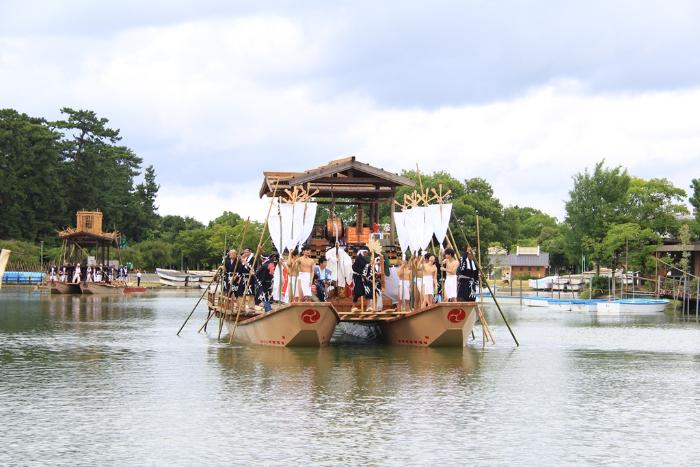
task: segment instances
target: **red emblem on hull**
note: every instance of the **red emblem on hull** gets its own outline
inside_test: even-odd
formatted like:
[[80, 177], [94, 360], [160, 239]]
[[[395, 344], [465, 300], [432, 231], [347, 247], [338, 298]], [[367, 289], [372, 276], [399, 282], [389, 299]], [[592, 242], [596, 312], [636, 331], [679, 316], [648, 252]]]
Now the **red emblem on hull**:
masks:
[[300, 317], [303, 322], [308, 324], [312, 324], [316, 322], [320, 319], [320, 313], [318, 310], [314, 309], [307, 309], [302, 312]]
[[447, 320], [453, 323], [457, 323], [463, 321], [466, 317], [466, 312], [462, 309], [453, 309], [448, 312], [447, 316]]

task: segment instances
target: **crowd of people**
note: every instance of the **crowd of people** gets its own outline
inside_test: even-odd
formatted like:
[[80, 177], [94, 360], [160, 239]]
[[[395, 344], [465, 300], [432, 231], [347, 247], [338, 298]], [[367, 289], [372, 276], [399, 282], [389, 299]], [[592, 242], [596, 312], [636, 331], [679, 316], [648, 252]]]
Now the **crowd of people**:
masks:
[[[347, 296], [352, 296], [354, 310], [379, 310], [383, 309], [384, 295], [393, 295], [392, 304], [404, 310], [424, 308], [438, 302], [474, 301], [478, 292], [479, 274], [473, 251], [469, 247], [460, 259], [451, 248], [445, 249], [441, 259], [431, 252], [401, 260], [397, 272], [399, 284], [397, 294], [383, 294], [387, 284], [387, 279], [391, 274], [388, 258], [382, 255], [372, 256], [367, 249], [357, 248], [352, 266], [352, 283], [348, 288]], [[286, 252], [281, 256], [276, 253], [257, 257], [247, 248], [240, 252], [233, 249], [228, 252], [221, 269], [223, 274], [223, 292], [229, 296], [237, 298], [244, 308], [258, 307], [267, 311], [272, 310], [271, 302], [318, 301], [327, 301], [337, 286], [337, 279], [329, 267], [325, 256], [321, 256], [317, 263], [311, 255], [311, 250], [305, 246], [299, 251]]]
[[49, 282], [78, 283], [83, 282], [106, 283], [110, 284], [115, 283], [128, 283], [129, 271], [126, 266], [117, 266], [111, 265], [107, 266], [101, 265], [82, 265], [79, 263], [65, 263], [59, 267], [52, 265], [48, 268], [47, 274]]

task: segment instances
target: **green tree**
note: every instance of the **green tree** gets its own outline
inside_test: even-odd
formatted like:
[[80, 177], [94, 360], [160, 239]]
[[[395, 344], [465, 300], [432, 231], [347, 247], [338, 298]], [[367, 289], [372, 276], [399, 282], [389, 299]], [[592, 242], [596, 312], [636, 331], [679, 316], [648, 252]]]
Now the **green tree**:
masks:
[[652, 229], [647, 227], [643, 228], [638, 224], [634, 223], [624, 223], [611, 226], [604, 239], [601, 246], [602, 253], [612, 269], [622, 266], [626, 269], [645, 270], [652, 266], [651, 256], [658, 244], [660, 238]]
[[67, 118], [53, 123], [55, 127], [63, 132], [64, 137], [61, 142], [62, 154], [65, 161], [63, 175], [67, 211], [71, 217], [77, 211], [83, 209], [98, 209], [104, 212], [104, 224], [106, 228], [120, 228], [129, 238], [141, 238], [141, 226], [137, 222], [129, 221], [134, 214], [133, 195], [133, 178], [138, 174], [142, 160], [128, 148], [117, 144], [120, 140], [119, 131], [108, 127], [108, 118], [98, 118], [95, 112], [87, 110], [76, 110], [65, 107], [60, 110]]
[[662, 236], [677, 236], [681, 223], [679, 216], [688, 213], [687, 207], [682, 203], [687, 195], [685, 191], [676, 187], [668, 180], [664, 178], [655, 178], [648, 180], [632, 177], [627, 195], [627, 213], [630, 221], [650, 227], [653, 231]]
[[569, 234], [570, 238], [569, 244], [574, 248], [570, 253], [573, 257], [587, 256], [597, 263], [597, 272], [599, 272], [600, 262], [605, 256], [605, 252], [601, 249], [601, 245], [611, 226], [625, 221], [627, 195], [631, 180], [627, 172], [620, 167], [610, 168], [604, 168], [604, 160], [596, 164], [592, 173], [587, 170], [574, 176], [574, 188], [569, 192], [570, 198], [565, 204], [567, 216], [566, 221], [570, 228]]
[[0, 114], [0, 238], [11, 238], [36, 240], [52, 233], [55, 228], [66, 220], [64, 216], [64, 199], [62, 194], [65, 187], [60, 178], [61, 158], [59, 147], [59, 134], [47, 127], [45, 120], [31, 117], [11, 109], [1, 109]]

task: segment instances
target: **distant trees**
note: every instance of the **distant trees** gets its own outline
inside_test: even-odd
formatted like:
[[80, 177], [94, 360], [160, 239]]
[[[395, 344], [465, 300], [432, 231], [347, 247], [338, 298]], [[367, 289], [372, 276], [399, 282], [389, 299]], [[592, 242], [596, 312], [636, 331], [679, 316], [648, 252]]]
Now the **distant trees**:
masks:
[[107, 118], [100, 118], [92, 111], [61, 108], [64, 119], [52, 122], [22, 114], [12, 109], [0, 109], [0, 233], [0, 237], [34, 241], [45, 238], [52, 241], [56, 229], [74, 224], [76, 211], [83, 209], [93, 210], [98, 209], [104, 213], [104, 229], [118, 229], [130, 240], [138, 241], [145, 238], [157, 220], [155, 201], [158, 189], [153, 166], [146, 168], [143, 183], [134, 186], [134, 179], [139, 175], [142, 161], [132, 150], [120, 144], [119, 130], [109, 128]]

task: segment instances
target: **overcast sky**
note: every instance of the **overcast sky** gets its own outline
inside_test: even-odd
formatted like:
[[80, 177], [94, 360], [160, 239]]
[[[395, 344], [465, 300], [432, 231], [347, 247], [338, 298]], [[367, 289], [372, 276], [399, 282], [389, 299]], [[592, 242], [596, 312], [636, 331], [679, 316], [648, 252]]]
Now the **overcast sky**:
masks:
[[447, 170], [460, 179], [477, 176], [487, 179], [504, 205], [534, 206], [562, 219], [573, 175], [603, 158], [611, 165], [623, 165], [640, 178], [666, 177], [684, 190], [700, 172], [700, 1], [506, 1], [354, 2], [72, 1], [0, 0], [0, 106], [52, 119], [63, 106], [94, 110], [122, 132], [123, 142], [156, 168], [160, 188], [159, 213], [189, 215], [206, 222], [226, 210], [263, 219], [265, 210], [257, 195], [264, 170], [305, 170], [346, 155], [395, 172], [420, 166], [422, 171]]

